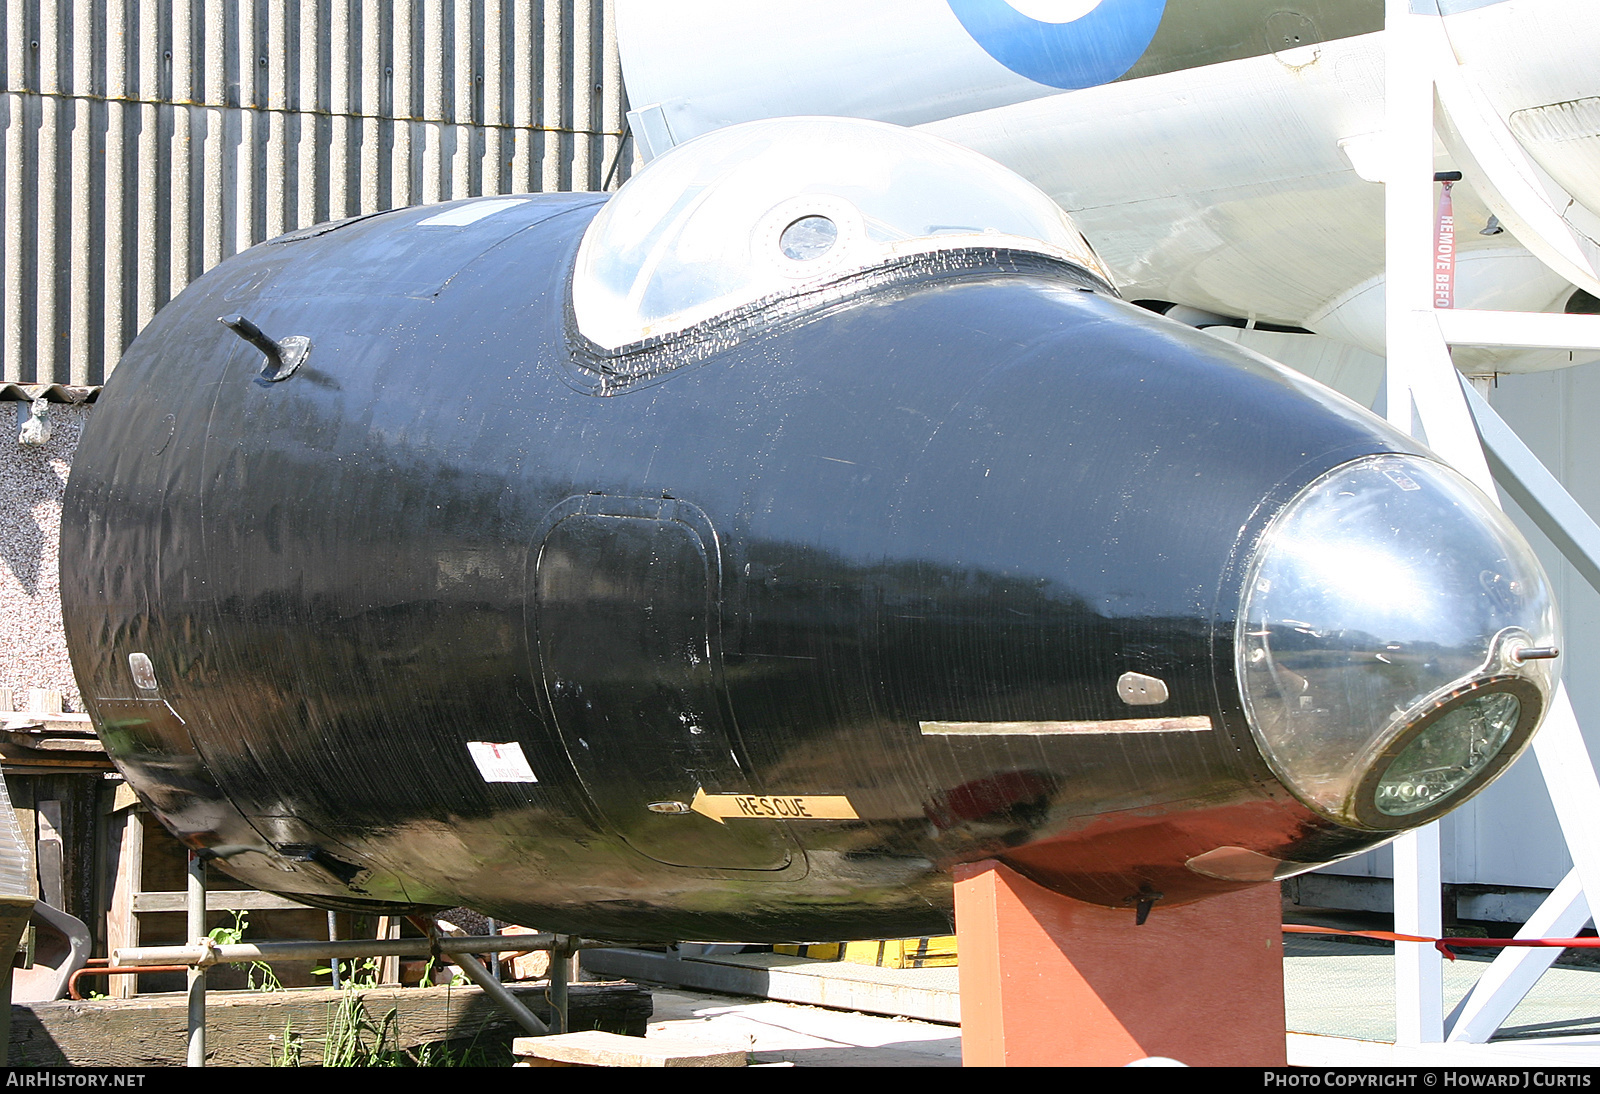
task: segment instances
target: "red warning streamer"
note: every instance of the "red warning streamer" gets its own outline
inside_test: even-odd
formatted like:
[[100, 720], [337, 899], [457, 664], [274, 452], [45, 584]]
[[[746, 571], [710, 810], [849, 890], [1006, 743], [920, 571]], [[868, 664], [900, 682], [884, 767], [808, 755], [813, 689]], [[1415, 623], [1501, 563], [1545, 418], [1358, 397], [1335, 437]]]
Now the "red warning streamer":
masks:
[[1452, 181], [1443, 182], [1437, 210], [1435, 251], [1433, 265], [1433, 283], [1434, 305], [1435, 309], [1453, 309], [1455, 293], [1455, 268], [1456, 256], [1454, 219], [1453, 214]]
[[1600, 948], [1600, 937], [1528, 939], [1511, 939], [1452, 937], [1443, 939], [1394, 933], [1385, 931], [1353, 931], [1285, 923], [1282, 927], [1284, 933], [1335, 935], [1370, 938], [1387, 941], [1430, 943], [1448, 958], [1455, 961], [1457, 955], [1452, 948]]

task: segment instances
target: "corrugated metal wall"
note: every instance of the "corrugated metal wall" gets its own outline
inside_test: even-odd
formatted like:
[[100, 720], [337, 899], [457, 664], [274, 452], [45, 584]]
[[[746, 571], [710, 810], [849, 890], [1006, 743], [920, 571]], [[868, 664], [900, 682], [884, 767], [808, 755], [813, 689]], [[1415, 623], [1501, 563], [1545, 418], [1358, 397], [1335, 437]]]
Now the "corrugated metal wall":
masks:
[[0, 351], [7, 382], [97, 384], [150, 316], [198, 274], [250, 245], [296, 227], [370, 211], [490, 193], [596, 189], [627, 176], [631, 149], [621, 149], [625, 108], [610, 0], [0, 0], [0, 63], [5, 66], [1, 110], [4, 305], [0, 312]]

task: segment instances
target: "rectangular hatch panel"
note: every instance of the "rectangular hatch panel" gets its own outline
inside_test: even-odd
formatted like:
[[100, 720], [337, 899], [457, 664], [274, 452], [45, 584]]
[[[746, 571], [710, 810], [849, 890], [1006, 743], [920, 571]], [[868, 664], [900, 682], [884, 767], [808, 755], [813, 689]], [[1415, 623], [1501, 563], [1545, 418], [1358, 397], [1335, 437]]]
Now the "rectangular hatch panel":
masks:
[[723, 824], [694, 812], [671, 812], [673, 804], [688, 805], [702, 788], [708, 794], [751, 794], [724, 708], [717, 641], [715, 539], [703, 513], [683, 502], [590, 495], [567, 502], [539, 546], [534, 580], [536, 644], [544, 685], [563, 742], [588, 794], [603, 817], [631, 847], [665, 864], [716, 869], [781, 870], [790, 863], [790, 841], [775, 821], [750, 819]]

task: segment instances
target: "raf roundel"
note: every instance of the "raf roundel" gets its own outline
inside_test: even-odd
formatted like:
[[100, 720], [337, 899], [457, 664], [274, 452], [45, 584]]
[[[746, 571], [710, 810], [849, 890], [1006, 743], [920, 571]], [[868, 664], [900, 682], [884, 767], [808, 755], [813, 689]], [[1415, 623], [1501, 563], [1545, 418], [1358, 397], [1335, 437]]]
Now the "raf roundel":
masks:
[[1102, 0], [1091, 4], [1073, 0], [950, 0], [948, 5], [969, 35], [994, 59], [1016, 73], [1041, 84], [1065, 90], [1075, 90], [1112, 82], [1131, 69], [1151, 44], [1165, 12], [1166, 0]]

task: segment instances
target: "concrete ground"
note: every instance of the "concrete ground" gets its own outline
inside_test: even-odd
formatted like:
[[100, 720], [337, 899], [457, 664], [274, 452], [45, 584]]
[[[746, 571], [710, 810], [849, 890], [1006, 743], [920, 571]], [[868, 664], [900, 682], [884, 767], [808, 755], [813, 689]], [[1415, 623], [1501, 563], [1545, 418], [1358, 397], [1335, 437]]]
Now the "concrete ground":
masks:
[[[1381, 1053], [1394, 1038], [1392, 947], [1359, 941], [1292, 935], [1285, 937], [1285, 986], [1291, 1062], [1304, 1065], [1474, 1065], [1537, 1062], [1562, 1065], [1600, 1060], [1600, 968], [1563, 966], [1550, 970], [1506, 1022], [1493, 1046], [1464, 1046], [1439, 1058], [1389, 1059]], [[958, 1026], [681, 987], [655, 986], [651, 1035], [687, 1039], [711, 1046], [748, 1049], [758, 1064], [804, 1066], [960, 1066], [961, 1058]], [[1446, 1007], [1461, 997], [1487, 965], [1478, 959], [1445, 963]], [[719, 968], [760, 967], [781, 960], [773, 954], [716, 957]], [[811, 965], [819, 976], [842, 966], [787, 957], [783, 970]], [[880, 979], [893, 979], [893, 970], [872, 970]]]
[[959, 1028], [904, 1018], [890, 1018], [788, 1003], [698, 992], [679, 988], [653, 987], [655, 1013], [646, 1036], [667, 1036], [709, 1045], [749, 1049], [757, 1064], [815, 1067], [840, 1066], [869, 1067], [957, 1067], [961, 1064]]
[[[1334, 939], [1290, 935], [1285, 940], [1286, 1007], [1289, 1031], [1378, 1042], [1394, 1042], [1395, 1036], [1393, 947], [1354, 944]], [[1547, 970], [1497, 1033], [1496, 1041], [1600, 1035], [1600, 968], [1559, 966]], [[1487, 960], [1466, 958], [1443, 964], [1444, 1004], [1447, 1012], [1469, 991], [1488, 966]]]

